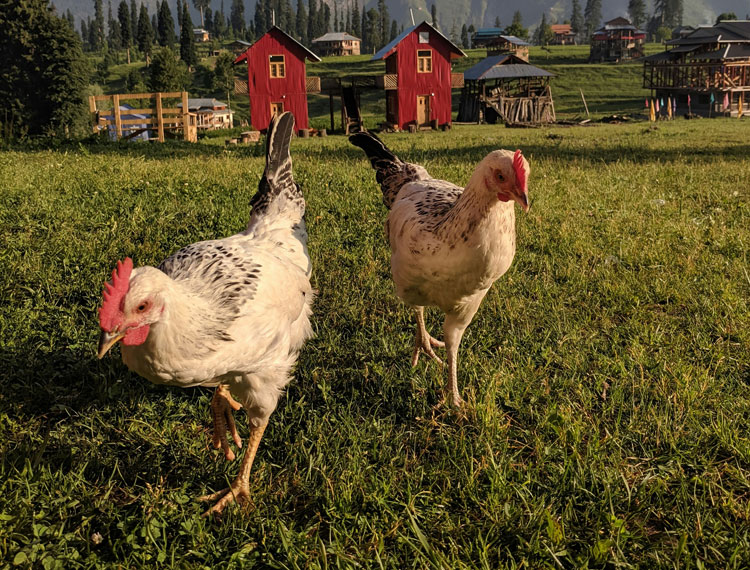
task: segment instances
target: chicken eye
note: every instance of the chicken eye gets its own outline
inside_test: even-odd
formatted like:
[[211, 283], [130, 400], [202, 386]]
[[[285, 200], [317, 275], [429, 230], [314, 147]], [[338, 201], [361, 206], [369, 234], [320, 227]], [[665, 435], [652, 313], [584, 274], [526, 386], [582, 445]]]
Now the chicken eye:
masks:
[[498, 180], [501, 182], [503, 182], [505, 179], [504, 174], [503, 176], [502, 172], [498, 172], [497, 175]]
[[143, 312], [147, 309], [148, 305], [146, 302], [142, 303], [137, 307], [137, 311], [142, 313]]

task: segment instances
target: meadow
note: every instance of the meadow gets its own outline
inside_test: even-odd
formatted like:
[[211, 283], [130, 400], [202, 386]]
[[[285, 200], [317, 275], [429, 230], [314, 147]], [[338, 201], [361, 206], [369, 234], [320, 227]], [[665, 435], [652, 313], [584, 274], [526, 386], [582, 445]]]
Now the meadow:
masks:
[[[248, 203], [264, 166], [261, 148], [201, 144], [67, 144], [56, 147], [0, 150], [0, 371], [0, 567], [45, 568], [747, 568], [750, 563], [750, 265], [750, 146], [747, 120], [716, 119], [564, 128], [506, 129], [499, 126], [456, 126], [446, 133], [384, 134], [385, 141], [406, 160], [423, 164], [434, 176], [464, 182], [483, 155], [494, 148], [522, 149], [532, 165], [529, 214], [517, 213], [518, 252], [512, 268], [490, 291], [462, 343], [459, 383], [468, 407], [461, 413], [439, 406], [442, 370], [433, 362], [409, 368], [414, 326], [411, 315], [392, 293], [379, 190], [367, 160], [341, 136], [293, 140], [294, 175], [304, 188], [317, 299], [313, 321], [316, 335], [303, 349], [295, 376], [269, 425], [251, 476], [252, 508], [229, 510], [221, 522], [200, 518], [204, 508], [193, 498], [227, 486], [239, 463], [228, 464], [210, 445], [209, 390], [159, 388], [128, 372], [116, 350], [102, 361], [95, 359], [101, 287], [117, 260], [129, 255], [138, 264], [155, 264], [184, 244], [239, 232], [248, 220]], [[440, 337], [440, 314], [428, 310], [428, 328]]]

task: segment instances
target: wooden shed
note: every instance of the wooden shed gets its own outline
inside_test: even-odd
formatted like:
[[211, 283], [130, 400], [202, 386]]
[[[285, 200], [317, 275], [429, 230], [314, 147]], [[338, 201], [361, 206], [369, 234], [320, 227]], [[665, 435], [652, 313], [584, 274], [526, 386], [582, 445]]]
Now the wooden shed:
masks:
[[750, 21], [722, 21], [712, 26], [702, 26], [683, 36], [666, 42], [668, 50], [644, 58], [643, 87], [651, 90], [651, 95], [660, 100], [670, 98], [675, 101], [680, 113], [688, 112], [693, 114], [714, 115], [727, 115], [738, 117], [750, 115]]
[[427, 22], [423, 22], [404, 31], [373, 56], [372, 60], [385, 60], [386, 74], [383, 78], [383, 86], [386, 91], [386, 121], [398, 129], [405, 130], [411, 125], [416, 128], [451, 124], [451, 88], [463, 86], [463, 74], [451, 74], [451, 62], [455, 59], [466, 56], [463, 51]]
[[555, 112], [549, 84], [552, 73], [527, 63], [515, 55], [506, 54], [488, 57], [464, 72], [464, 86], [462, 90], [459, 108], [458, 120], [462, 122], [484, 122], [493, 123], [500, 121], [511, 124], [537, 124], [555, 122]]
[[646, 33], [632, 25], [628, 19], [619, 17], [604, 23], [602, 28], [595, 31], [591, 39], [589, 62], [617, 62], [635, 59], [643, 56]]
[[235, 65], [246, 60], [248, 71], [248, 89], [252, 127], [263, 132], [267, 129], [273, 115], [288, 111], [294, 115], [296, 127], [301, 130], [309, 128], [307, 98], [307, 93], [316, 93], [320, 91], [320, 82], [318, 77], [306, 77], [306, 59], [318, 62], [320, 58], [275, 25], [235, 59]]

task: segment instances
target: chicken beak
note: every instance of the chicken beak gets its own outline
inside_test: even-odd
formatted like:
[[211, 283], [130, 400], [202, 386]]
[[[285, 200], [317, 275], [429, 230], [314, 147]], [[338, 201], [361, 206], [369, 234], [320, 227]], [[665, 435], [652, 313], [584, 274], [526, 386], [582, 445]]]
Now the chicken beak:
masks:
[[527, 192], [522, 191], [515, 195], [514, 196], [515, 201], [521, 206], [525, 213], [529, 211], [530, 205]]
[[98, 358], [100, 359], [111, 349], [114, 344], [120, 340], [125, 336], [126, 332], [117, 332], [111, 333], [106, 331], [102, 331], [100, 336], [98, 350]]

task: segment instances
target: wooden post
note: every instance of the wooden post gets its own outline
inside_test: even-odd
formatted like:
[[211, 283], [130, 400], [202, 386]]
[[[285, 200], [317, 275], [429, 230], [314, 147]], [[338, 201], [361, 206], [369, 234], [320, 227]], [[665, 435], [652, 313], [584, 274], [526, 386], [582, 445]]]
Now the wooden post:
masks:
[[334, 99], [332, 90], [329, 96], [330, 120], [331, 126], [331, 131], [333, 134], [335, 128], [334, 121]]
[[587, 105], [582, 89], [578, 89], [580, 90], [581, 97], [586, 111], [587, 117], [588, 118], [590, 117], [589, 112]]
[[185, 141], [190, 141], [189, 117], [188, 98], [188, 93], [184, 90], [181, 95], [182, 101], [182, 110], [183, 132], [183, 137]]
[[114, 119], [115, 119], [116, 135], [117, 140], [120, 140], [122, 136], [122, 127], [120, 111], [119, 106], [119, 95], [116, 94], [112, 96]]
[[158, 142], [165, 143], [164, 131], [164, 127], [162, 111], [162, 93], [155, 93], [156, 105], [156, 114], [157, 124]]
[[91, 115], [91, 119], [94, 124], [92, 129], [94, 134], [98, 133], [98, 121], [96, 115], [97, 108], [95, 96], [89, 96], [89, 107]]

